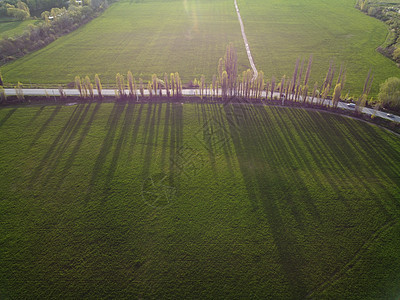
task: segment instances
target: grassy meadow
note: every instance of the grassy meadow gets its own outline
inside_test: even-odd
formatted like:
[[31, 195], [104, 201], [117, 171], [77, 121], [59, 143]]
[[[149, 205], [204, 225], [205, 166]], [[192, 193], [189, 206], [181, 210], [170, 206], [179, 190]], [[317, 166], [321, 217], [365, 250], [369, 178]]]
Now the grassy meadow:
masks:
[[35, 20], [30, 20], [20, 21], [7, 18], [0, 18], [0, 39], [6, 36], [11, 37], [15, 35], [22, 34], [27, 28], [29, 24], [34, 24], [39, 21]]
[[[207, 0], [161, 1], [157, 0], [135, 1], [125, 0], [114, 4], [101, 16], [78, 30], [56, 41], [45, 48], [3, 67], [2, 72], [6, 81], [13, 83], [20, 81], [24, 83], [66, 83], [73, 82], [76, 75], [94, 77], [95, 72], [99, 74], [104, 83], [114, 84], [116, 73], [126, 73], [130, 69], [136, 78], [150, 79], [152, 73], [156, 73], [160, 76], [166, 73], [179, 71], [184, 82], [206, 75], [209, 82], [213, 74], [217, 73], [218, 59], [224, 55], [226, 45], [232, 41], [238, 52], [239, 71], [250, 68], [245, 51], [235, 10], [233, 0]], [[342, 64], [348, 69], [346, 92], [350, 89], [350, 94], [359, 94], [369, 69], [375, 74], [373, 94], [377, 92], [380, 83], [389, 77], [400, 76], [400, 71], [393, 62], [376, 52], [376, 48], [385, 41], [388, 31], [383, 23], [365, 15], [354, 8], [354, 1], [344, 0], [331, 1], [327, 0], [287, 0], [239, 0], [238, 3], [256, 66], [266, 73], [267, 78], [291, 75], [297, 58], [307, 59], [313, 53], [314, 59], [311, 80], [321, 82], [332, 59], [338, 68]]]
[[44, 298], [211, 298], [332, 299], [396, 299], [400, 294], [400, 164], [400, 138], [392, 133], [363, 122], [330, 114], [297, 109], [234, 104], [122, 103], [93, 103], [71, 106], [49, 106], [11, 107], [0, 109], [0, 251], [0, 299]]

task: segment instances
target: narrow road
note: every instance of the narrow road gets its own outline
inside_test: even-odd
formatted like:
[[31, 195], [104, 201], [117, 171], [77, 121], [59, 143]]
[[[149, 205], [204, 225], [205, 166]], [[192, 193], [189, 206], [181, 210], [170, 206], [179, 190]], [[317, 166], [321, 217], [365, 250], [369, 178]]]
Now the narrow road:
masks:
[[252, 81], [256, 80], [256, 79], [258, 76], [258, 72], [254, 63], [250, 49], [246, 35], [244, 29], [244, 27], [240, 13], [237, 2], [237, 0], [234, 0], [234, 2], [236, 10], [238, 17], [239, 22], [241, 27], [241, 31], [247, 54], [251, 67], [253, 71], [253, 76]]
[[[46, 95], [52, 98], [61, 96], [58, 89], [22, 89], [23, 95], [30, 96], [41, 96], [46, 97]], [[371, 115], [375, 115], [384, 119], [385, 119], [400, 123], [400, 116], [394, 115], [388, 115], [387, 113], [380, 111], [376, 111], [373, 109], [364, 107], [362, 111], [364, 114]], [[181, 93], [185, 96], [194, 96], [199, 95], [199, 89], [184, 89]], [[75, 89], [64, 89], [63, 91], [66, 96], [80, 96], [79, 90]], [[345, 110], [354, 111], [356, 108], [348, 106], [348, 103], [343, 102], [339, 102], [338, 107]], [[101, 91], [103, 96], [116, 96], [115, 90], [111, 89], [105, 89]], [[5, 89], [5, 94], [8, 96], [16, 96], [16, 89]], [[331, 100], [327, 99], [323, 102], [330, 106], [332, 105]], [[265, 91], [261, 93], [261, 97], [265, 98], [266, 94]], [[93, 90], [94, 94], [96, 97], [98, 94], [97, 90]], [[279, 97], [281, 93], [277, 92], [273, 95]], [[319, 99], [314, 98], [314, 103], [318, 103]], [[147, 97], [149, 91], [145, 90], [144, 93]], [[166, 91], [162, 90], [163, 95], [166, 95]], [[222, 90], [219, 90], [219, 95], [221, 95]], [[125, 90], [126, 94], [128, 94], [129, 90]], [[204, 96], [210, 97], [209, 93]], [[139, 91], [136, 92], [139, 94]]]

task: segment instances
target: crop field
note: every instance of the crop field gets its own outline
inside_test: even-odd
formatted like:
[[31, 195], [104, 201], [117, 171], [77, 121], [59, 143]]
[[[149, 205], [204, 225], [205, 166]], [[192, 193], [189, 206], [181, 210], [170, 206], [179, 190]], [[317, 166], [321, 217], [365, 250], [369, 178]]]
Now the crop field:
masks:
[[392, 133], [363, 122], [323, 112], [255, 105], [191, 103], [115, 103], [0, 108], [0, 299], [44, 298], [213, 298], [262, 298], [281, 299], [313, 297], [319, 299], [397, 299], [400, 293], [400, 138]]
[[35, 20], [17, 21], [11, 20], [7, 18], [0, 18], [0, 39], [6, 36], [11, 37], [17, 34], [22, 34], [29, 24], [34, 24], [39, 21]]
[[[3, 67], [2, 72], [6, 82], [39, 83], [72, 83], [76, 75], [93, 77], [97, 72], [104, 83], [111, 84], [115, 82], [115, 74], [131, 70], [136, 78], [150, 79], [152, 73], [162, 76], [165, 72], [179, 72], [185, 83], [204, 74], [209, 82], [216, 72], [218, 60], [224, 54], [226, 45], [231, 41], [235, 46], [238, 53], [239, 72], [250, 68], [246, 54], [234, 5], [233, 0], [206, 0], [162, 1], [156, 0], [132, 1], [124, 0], [114, 4], [101, 16], [73, 33], [60, 39], [43, 49]], [[384, 42], [388, 32], [383, 23], [365, 15], [354, 8], [354, 1], [344, 0], [300, 0], [239, 0], [238, 3], [253, 56], [257, 67], [265, 72], [268, 79], [274, 76], [278, 78], [285, 74], [291, 75], [297, 58], [307, 59], [312, 53], [314, 58], [312, 74], [312, 81], [322, 81], [331, 60], [335, 63], [337, 70], [342, 63], [347, 69], [346, 93], [349, 89], [351, 95], [360, 93], [367, 73], [371, 68], [375, 76], [373, 94], [377, 92], [380, 83], [389, 77], [400, 76], [400, 71], [393, 62], [376, 52], [375, 49]]]

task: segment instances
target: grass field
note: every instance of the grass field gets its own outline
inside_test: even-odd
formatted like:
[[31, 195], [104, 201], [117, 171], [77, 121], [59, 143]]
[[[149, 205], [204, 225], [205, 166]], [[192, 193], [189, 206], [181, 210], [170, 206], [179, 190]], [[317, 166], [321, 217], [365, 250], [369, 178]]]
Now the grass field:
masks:
[[222, 105], [166, 103], [162, 104], [94, 103], [74, 106], [50, 106], [12, 107], [0, 109], [0, 254], [0, 298], [158, 298], [241, 298], [302, 299], [306, 296], [331, 299], [396, 299], [400, 294], [400, 140], [398, 136], [372, 125], [335, 115], [298, 109], [231, 104]]
[[31, 20], [19, 21], [11, 20], [7, 18], [0, 18], [0, 39], [6, 36], [11, 37], [18, 34], [22, 34], [29, 24], [34, 24], [39, 21], [35, 20]]
[[[185, 82], [205, 74], [210, 81], [211, 76], [216, 73], [218, 59], [223, 56], [226, 45], [231, 41], [239, 52], [239, 72], [250, 67], [247, 59], [233, 2], [232, 0], [205, 0], [165, 1], [121, 1], [112, 5], [103, 15], [82, 28], [69, 35], [62, 38], [43, 49], [2, 68], [5, 80], [15, 83], [19, 80], [24, 83], [66, 83], [73, 82], [76, 75], [93, 77], [96, 72], [100, 75], [104, 83], [115, 83], [115, 73], [126, 73], [130, 69], [136, 78], [141, 77], [147, 81], [153, 73], [161, 74], [178, 71]], [[268, 78], [292, 74], [295, 62], [298, 57], [307, 59], [311, 53], [314, 57], [312, 81], [322, 81], [331, 60], [338, 66], [344, 64], [348, 71], [346, 93], [349, 89], [351, 94], [360, 94], [368, 69], [372, 69], [375, 75], [373, 93], [376, 93], [380, 83], [390, 76], [400, 76], [400, 71], [395, 64], [375, 51], [378, 46], [384, 42], [388, 32], [384, 24], [377, 20], [363, 14], [354, 8], [354, 1], [344, 0], [331, 1], [325, 0], [294, 1], [272, 0], [238, 0], [247, 35], [257, 67], [265, 72]]]

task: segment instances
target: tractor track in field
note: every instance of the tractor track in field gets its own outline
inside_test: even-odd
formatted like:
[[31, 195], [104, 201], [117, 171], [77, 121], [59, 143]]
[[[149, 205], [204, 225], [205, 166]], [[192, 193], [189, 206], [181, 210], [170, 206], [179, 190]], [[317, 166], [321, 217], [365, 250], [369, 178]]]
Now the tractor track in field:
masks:
[[245, 33], [244, 26], [240, 13], [239, 8], [237, 2], [237, 0], [234, 0], [234, 4], [236, 9], [236, 11], [241, 28], [241, 31], [247, 54], [251, 67], [253, 71], [253, 76], [252, 81], [256, 80], [256, 79], [258, 76], [258, 72], [253, 59], [248, 42], [247, 38]]

